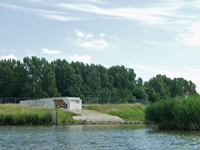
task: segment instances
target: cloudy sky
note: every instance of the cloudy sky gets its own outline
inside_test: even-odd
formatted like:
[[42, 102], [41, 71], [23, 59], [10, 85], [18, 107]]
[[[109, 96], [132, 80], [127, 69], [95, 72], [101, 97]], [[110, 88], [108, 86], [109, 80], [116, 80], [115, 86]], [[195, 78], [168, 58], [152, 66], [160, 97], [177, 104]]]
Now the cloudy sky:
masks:
[[100, 64], [108, 68], [117, 65], [123, 65], [128, 68], [133, 68], [138, 77], [142, 77], [145, 82], [158, 74], [166, 75], [171, 78], [182, 77], [188, 80], [192, 80], [197, 86], [197, 89], [200, 94], [200, 0], [178, 0], [174, 1], [170, 0], [140, 0], [112, 0], [108, 1], [104, 0], [0, 0], [0, 59], [13, 58], [21, 60], [27, 56], [45, 57], [49, 62], [58, 59], [65, 59], [69, 62], [74, 61], [79, 61], [90, 64]]

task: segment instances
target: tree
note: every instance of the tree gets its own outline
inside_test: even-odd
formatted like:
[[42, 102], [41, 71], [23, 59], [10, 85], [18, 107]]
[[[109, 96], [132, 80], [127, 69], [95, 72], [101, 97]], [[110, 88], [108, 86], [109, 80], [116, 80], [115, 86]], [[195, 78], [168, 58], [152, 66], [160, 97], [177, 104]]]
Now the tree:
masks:
[[161, 75], [157, 75], [156, 77], [151, 78], [148, 82], [144, 84], [145, 88], [148, 87], [153, 88], [157, 94], [158, 92], [159, 94], [161, 99], [167, 99], [171, 97], [170, 87], [165, 84], [163, 80]]
[[101, 86], [103, 90], [103, 88], [109, 88], [107, 89], [112, 90], [114, 82], [114, 78], [113, 77], [108, 75], [108, 70], [104, 67], [101, 65], [97, 66], [96, 67], [96, 68], [99, 74], [101, 82]]
[[143, 82], [142, 78], [139, 77], [136, 84], [138, 88], [139, 87], [142, 87], [143, 86]]
[[171, 92], [171, 97], [180, 97], [184, 95], [184, 93], [183, 86], [181, 82], [179, 82], [179, 79], [175, 78], [174, 79], [172, 83]]
[[14, 84], [11, 87], [12, 95], [11, 93], [12, 97], [24, 97], [28, 96], [26, 94], [26, 87], [25, 89], [26, 84], [28, 81], [28, 73], [26, 69], [24, 68], [24, 64], [22, 63], [18, 60], [17, 62], [16, 60], [16, 64], [14, 68], [14, 74], [15, 76], [12, 84]]
[[108, 88], [104, 88], [100, 90], [99, 95], [98, 97], [101, 98], [111, 98], [111, 92]]
[[101, 81], [100, 76], [95, 66], [96, 65], [91, 64], [91, 66], [87, 65], [86, 64], [86, 69], [85, 76], [86, 74], [86, 79], [84, 83], [89, 87], [90, 87], [92, 92], [91, 95], [95, 95], [93, 96], [97, 97], [99, 92], [101, 89]]
[[134, 91], [133, 92], [133, 96], [134, 96], [138, 99], [148, 100], [148, 96], [145, 91], [143, 87], [135, 87]]
[[54, 70], [52, 70], [52, 66], [43, 58], [42, 59], [38, 58], [35, 56], [34, 55], [31, 59], [27, 57], [23, 59], [24, 63], [24, 67], [28, 72], [28, 81], [25, 86], [27, 90], [27, 96], [34, 97], [49, 97], [60, 96], [60, 95], [57, 91], [56, 83], [55, 74]]
[[197, 93], [196, 89], [196, 85], [190, 80], [189, 81], [189, 91], [190, 95], [196, 95]]
[[14, 59], [10, 60], [12, 59], [6, 60], [5, 59], [0, 61], [0, 96], [3, 97], [12, 97], [12, 93], [13, 95], [11, 88], [13, 85], [14, 80], [15, 76], [14, 72], [14, 68], [16, 64], [16, 61]]
[[114, 66], [108, 69], [108, 74], [111, 78], [112, 76], [114, 80], [113, 88], [118, 88], [122, 87], [123, 89], [127, 89], [126, 88], [130, 90], [133, 90], [135, 85], [133, 85], [137, 82], [135, 80], [136, 74], [135, 74], [133, 69], [128, 69], [123, 66]]
[[43, 66], [41, 71], [42, 77], [41, 76], [42, 85], [43, 97], [52, 97], [61, 96], [59, 92], [58, 94], [56, 83], [55, 73], [54, 70], [53, 71], [51, 65], [54, 65], [49, 63], [43, 58], [42, 60]]
[[148, 100], [152, 102], [156, 102], [156, 101], [160, 100], [160, 96], [158, 92], [157, 94], [154, 89], [150, 87], [146, 87], [145, 90], [145, 91], [148, 96]]

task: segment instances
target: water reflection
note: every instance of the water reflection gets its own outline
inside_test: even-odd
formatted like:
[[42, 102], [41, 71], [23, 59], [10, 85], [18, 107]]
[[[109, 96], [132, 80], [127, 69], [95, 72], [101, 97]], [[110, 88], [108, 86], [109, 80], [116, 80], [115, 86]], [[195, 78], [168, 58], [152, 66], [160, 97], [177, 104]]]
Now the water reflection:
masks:
[[[168, 139], [168, 142], [165, 142], [169, 144], [171, 148], [178, 149], [182, 148], [183, 149], [199, 149], [200, 147], [200, 131], [189, 131], [171, 130], [160, 130], [156, 129], [158, 130], [150, 130], [146, 132], [151, 136], [157, 136], [160, 140]], [[151, 138], [153, 137], [149, 137]]]
[[143, 125], [139, 124], [140, 125], [93, 125], [59, 126], [0, 126], [0, 149], [200, 149], [200, 132], [194, 131], [170, 131], [158, 130], [153, 128], [147, 128]]

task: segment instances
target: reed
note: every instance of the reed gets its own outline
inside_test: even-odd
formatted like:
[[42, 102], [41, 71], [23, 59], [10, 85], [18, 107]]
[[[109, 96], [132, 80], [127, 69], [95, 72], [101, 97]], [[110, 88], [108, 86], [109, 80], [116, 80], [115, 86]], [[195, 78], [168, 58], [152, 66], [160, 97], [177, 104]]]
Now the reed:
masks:
[[0, 115], [0, 124], [5, 125], [46, 125], [51, 124], [52, 120], [52, 118], [51, 114], [48, 113], [43, 115], [33, 114], [12, 114]]
[[55, 113], [56, 111], [58, 115], [58, 122], [64, 122], [73, 123], [75, 122], [73, 118], [71, 117], [76, 116], [76, 114], [68, 111], [58, 110], [54, 109], [50, 109], [38, 107], [25, 107], [27, 106], [20, 107], [19, 104], [0, 104], [0, 125], [45, 125], [52, 124], [52, 114], [49, 113], [50, 111]]
[[146, 119], [153, 122], [158, 125], [160, 129], [171, 129], [190, 130], [199, 130], [200, 128], [200, 97], [196, 96], [192, 96], [190, 97], [176, 98], [168, 100], [162, 100], [155, 103], [146, 107], [145, 112]]

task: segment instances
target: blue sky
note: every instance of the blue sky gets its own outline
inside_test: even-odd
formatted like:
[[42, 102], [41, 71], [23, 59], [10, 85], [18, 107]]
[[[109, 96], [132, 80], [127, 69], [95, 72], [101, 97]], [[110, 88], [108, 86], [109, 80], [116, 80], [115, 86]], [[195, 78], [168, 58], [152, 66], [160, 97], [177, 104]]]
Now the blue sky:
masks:
[[65, 59], [70, 62], [73, 61], [79, 61], [90, 64], [100, 64], [108, 68], [112, 66], [119, 65], [134, 69], [138, 77], [141, 77], [145, 82], [158, 74], [164, 74], [172, 79], [176, 77], [182, 77], [188, 80], [192, 80], [197, 86], [197, 90], [200, 94], [200, 0], [175, 0], [177, 1], [167, 0], [163, 1], [159, 0], [144, 0], [140, 1], [136, 0], [112, 0], [108, 1], [102, 0], [0, 0], [0, 59], [14, 58], [21, 60], [27, 56], [45, 57], [49, 62], [58, 59]]

